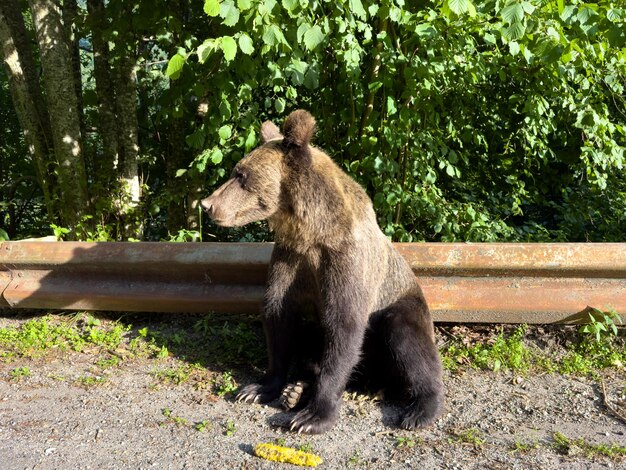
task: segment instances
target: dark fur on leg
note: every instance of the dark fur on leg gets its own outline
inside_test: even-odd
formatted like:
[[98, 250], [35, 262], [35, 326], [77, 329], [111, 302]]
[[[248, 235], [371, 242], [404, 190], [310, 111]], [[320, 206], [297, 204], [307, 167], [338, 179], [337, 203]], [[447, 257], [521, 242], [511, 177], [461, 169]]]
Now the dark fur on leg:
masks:
[[434, 335], [423, 300], [420, 296], [402, 298], [388, 308], [376, 313], [371, 317], [364, 347], [364, 358], [356, 376], [356, 381], [366, 385], [371, 391], [381, 387], [392, 396], [408, 397], [409, 404], [405, 410], [400, 424], [402, 428], [411, 430], [430, 426], [442, 414], [444, 398], [441, 361], [434, 339]]

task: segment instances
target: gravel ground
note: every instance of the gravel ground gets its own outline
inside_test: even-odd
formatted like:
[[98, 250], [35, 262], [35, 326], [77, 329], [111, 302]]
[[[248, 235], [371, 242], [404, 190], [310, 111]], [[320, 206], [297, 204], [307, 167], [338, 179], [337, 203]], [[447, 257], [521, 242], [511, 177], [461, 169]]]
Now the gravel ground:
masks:
[[[446, 373], [446, 412], [433, 428], [412, 433], [394, 427], [400, 410], [397, 404], [377, 401], [361, 395], [345, 394], [340, 421], [329, 433], [319, 436], [297, 436], [283, 428], [291, 415], [271, 406], [236, 403], [229, 394], [221, 398], [188, 382], [177, 385], [155, 382], [155, 368], [175, 368], [185, 361], [179, 357], [133, 359], [102, 372], [103, 381], [93, 375], [95, 384], [81, 384], [79, 378], [94, 372], [94, 357], [86, 351], [0, 363], [0, 467], [4, 469], [111, 468], [216, 468], [288, 468], [292, 465], [267, 462], [252, 455], [254, 444], [279, 440], [289, 447], [305, 447], [323, 458], [325, 468], [355, 468], [556, 469], [626, 468], [626, 457], [607, 457], [589, 451], [589, 445], [626, 446], [626, 424], [606, 408], [605, 396], [615, 403], [625, 400], [626, 384], [623, 368], [604, 373], [602, 381], [555, 374], [517, 376], [511, 373], [468, 370], [459, 374]], [[247, 383], [255, 373], [247, 367], [231, 369], [238, 383]], [[581, 439], [585, 442], [559, 447], [554, 433], [559, 433], [574, 441]], [[9, 372], [17, 367], [28, 367], [31, 374], [16, 381]], [[23, 320], [4, 317], [0, 326], [16, 325]]]

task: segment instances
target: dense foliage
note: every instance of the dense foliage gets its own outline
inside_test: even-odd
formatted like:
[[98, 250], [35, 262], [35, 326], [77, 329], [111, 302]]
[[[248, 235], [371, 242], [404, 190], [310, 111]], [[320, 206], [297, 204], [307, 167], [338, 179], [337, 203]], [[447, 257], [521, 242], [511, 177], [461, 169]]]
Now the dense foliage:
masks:
[[[268, 231], [260, 224], [238, 231], [220, 232], [205, 219], [199, 229], [190, 224], [198, 207], [191, 203], [223, 181], [236, 161], [257, 144], [259, 124], [267, 118], [280, 122], [288, 112], [300, 106], [311, 110], [318, 120], [317, 142], [368, 190], [384, 231], [396, 241], [475, 241], [622, 241], [626, 233], [626, 91], [626, 9], [619, 1], [511, 0], [455, 0], [406, 2], [402, 0], [233, 0], [124, 2], [113, 0], [106, 3], [111, 17], [105, 26], [109, 38], [123, 37], [138, 54], [139, 163], [145, 189], [138, 210], [144, 222], [143, 237], [187, 239], [209, 234], [222, 238], [266, 239]], [[23, 147], [1, 140], [3, 169], [8, 161], [23, 160]], [[89, 123], [98, 133], [98, 117], [87, 86], [84, 99]], [[106, 227], [110, 219], [94, 212], [98, 234], [120, 238], [119, 233]], [[88, 53], [82, 81], [91, 83]], [[30, 231], [27, 223], [14, 230], [14, 237]], [[9, 171], [2, 174], [4, 185], [16, 176]], [[90, 22], [81, 16], [81, 28], [87, 32]]]

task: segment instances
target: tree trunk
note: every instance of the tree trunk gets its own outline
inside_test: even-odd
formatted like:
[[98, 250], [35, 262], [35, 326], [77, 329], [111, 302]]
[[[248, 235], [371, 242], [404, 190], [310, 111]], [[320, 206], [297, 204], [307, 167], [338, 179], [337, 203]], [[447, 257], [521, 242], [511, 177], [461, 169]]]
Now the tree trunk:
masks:
[[135, 212], [138, 210], [142, 194], [138, 163], [138, 132], [137, 109], [136, 58], [135, 53], [128, 53], [119, 58], [116, 71], [116, 86], [115, 95], [118, 120], [119, 152], [119, 162], [118, 171], [121, 190], [119, 211], [123, 229], [123, 238], [140, 238], [142, 234], [141, 217]]
[[33, 18], [43, 71], [42, 75], [46, 100], [51, 124], [53, 142], [56, 156], [62, 219], [65, 226], [71, 230], [75, 230], [81, 221], [88, 208], [88, 201], [85, 169], [83, 159], [78, 102], [74, 87], [72, 63], [60, 12], [56, 3], [51, 0], [29, 0]]
[[90, 173], [93, 181], [92, 198], [109, 197], [112, 184], [115, 180], [115, 169], [118, 164], [119, 155], [118, 148], [118, 133], [115, 106], [115, 92], [112, 75], [110, 68], [110, 52], [108, 43], [103, 36], [107, 12], [103, 0], [88, 0], [87, 5], [89, 17], [89, 22], [92, 26], [91, 32], [94, 61], [94, 75], [96, 86], [96, 93], [98, 104], [98, 120], [96, 125], [102, 145], [102, 154], [94, 153], [93, 158], [89, 166]]
[[21, 125], [31, 158], [34, 164], [39, 184], [42, 190], [47, 211], [51, 222], [57, 222], [57, 209], [53, 195], [55, 184], [51, 163], [52, 147], [49, 118], [45, 108], [37, 78], [37, 74], [20, 7], [16, 0], [6, 0], [0, 7], [0, 41], [3, 47], [3, 56], [9, 82], [10, 91], [18, 119]]
[[77, 109], [79, 117], [81, 135], [85, 137], [85, 123], [82, 93], [82, 82], [81, 67], [79, 43], [80, 39], [78, 32], [79, 31], [78, 24], [79, 18], [76, 0], [63, 0], [62, 13], [62, 17], [67, 37], [67, 42], [70, 53], [70, 57], [72, 65], [74, 89], [77, 100]]
[[[177, 170], [185, 167], [184, 161], [185, 137], [185, 124], [182, 118], [171, 117], [168, 123], [167, 134], [168, 151], [166, 157], [166, 183], [169, 202], [167, 212], [167, 225], [168, 231], [171, 235], [175, 235], [180, 230], [186, 227], [186, 218], [184, 188], [185, 186], [180, 179], [188, 177], [186, 175], [179, 177], [176, 176]], [[176, 86], [173, 82], [169, 86]]]

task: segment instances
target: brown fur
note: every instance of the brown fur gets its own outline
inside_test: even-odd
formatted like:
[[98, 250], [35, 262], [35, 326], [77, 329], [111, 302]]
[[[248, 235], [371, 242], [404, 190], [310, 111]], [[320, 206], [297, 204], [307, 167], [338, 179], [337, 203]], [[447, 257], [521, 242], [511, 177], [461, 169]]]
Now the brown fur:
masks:
[[322, 151], [310, 145], [315, 129], [315, 120], [307, 111], [299, 110], [289, 115], [284, 124], [282, 136], [273, 123], [265, 122], [261, 129], [263, 144], [241, 160], [236, 166], [230, 179], [201, 204], [217, 224], [228, 226], [237, 226], [266, 218], [275, 234], [275, 246], [271, 261], [263, 317], [269, 356], [268, 372], [261, 382], [244, 387], [238, 397], [243, 400], [270, 401], [278, 397], [286, 383], [294, 355], [301, 357], [309, 366], [301, 378], [313, 381], [308, 404], [292, 419], [292, 429], [316, 434], [328, 430], [337, 419], [341, 394], [350, 379], [375, 388], [382, 387], [404, 392], [410, 402], [400, 425], [411, 430], [432, 423], [442, 411], [443, 391], [441, 363], [435, 343], [431, 317], [420, 289], [409, 266], [379, 229], [371, 202], [363, 189], [347, 175]]

